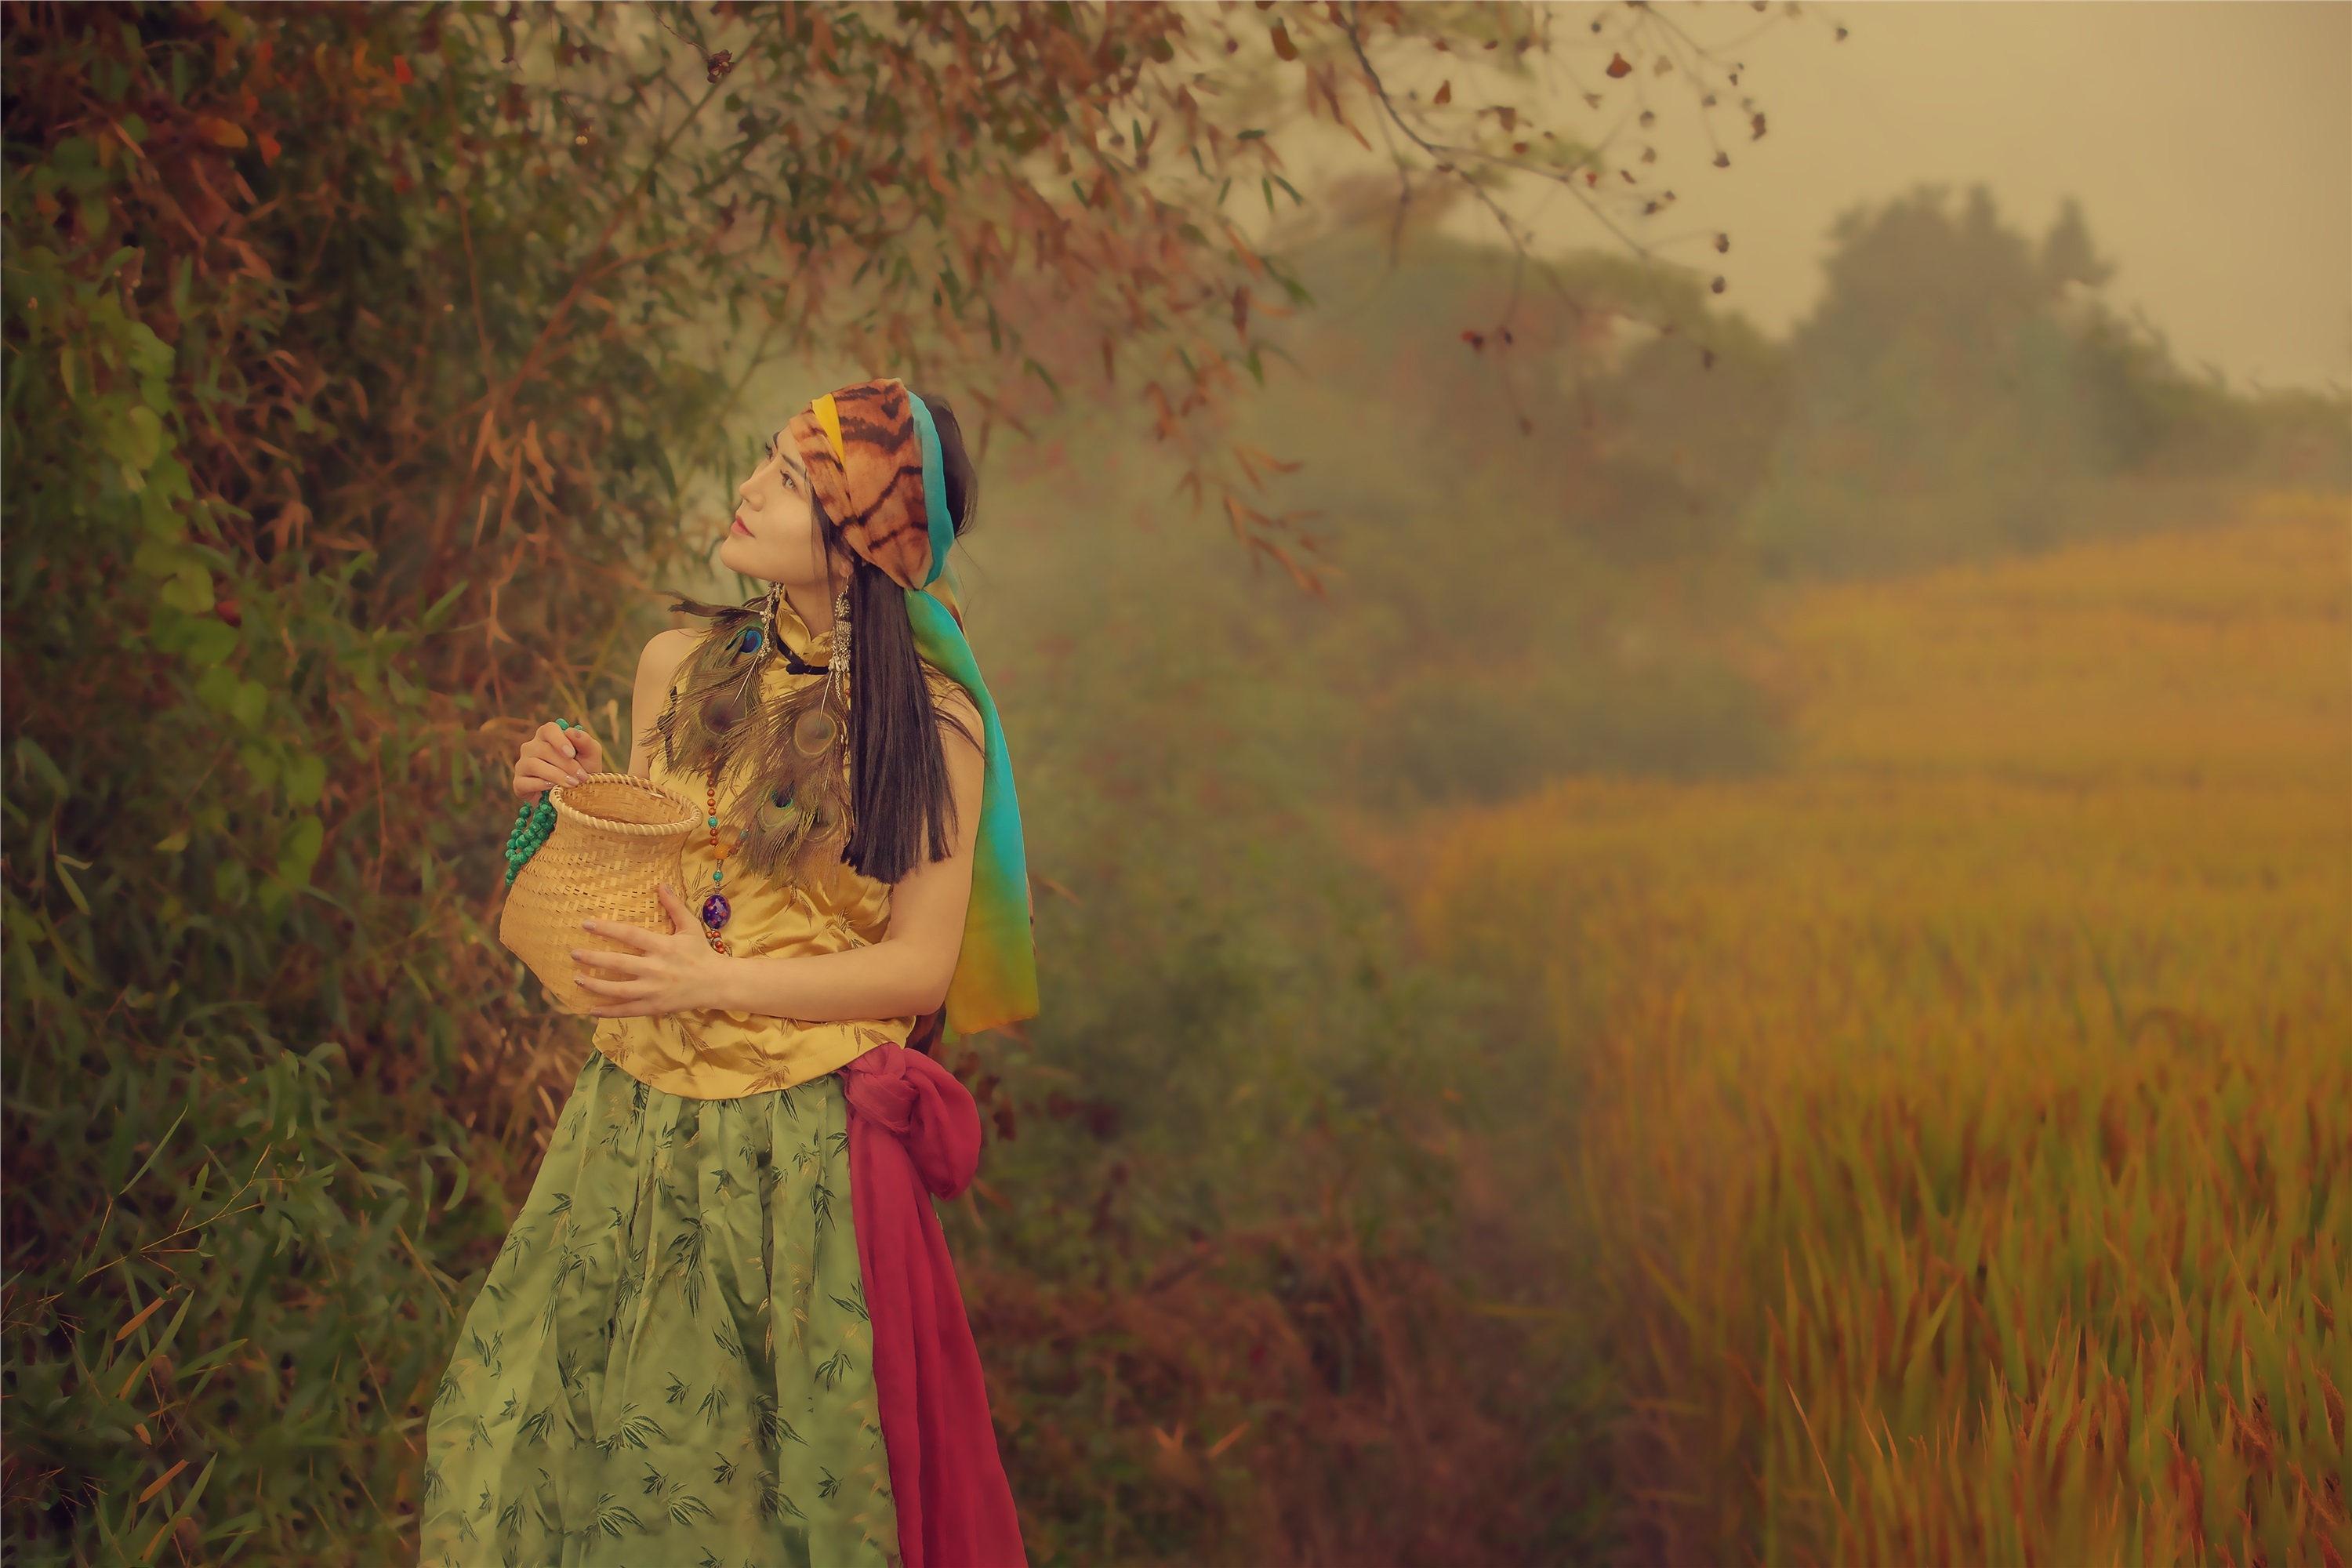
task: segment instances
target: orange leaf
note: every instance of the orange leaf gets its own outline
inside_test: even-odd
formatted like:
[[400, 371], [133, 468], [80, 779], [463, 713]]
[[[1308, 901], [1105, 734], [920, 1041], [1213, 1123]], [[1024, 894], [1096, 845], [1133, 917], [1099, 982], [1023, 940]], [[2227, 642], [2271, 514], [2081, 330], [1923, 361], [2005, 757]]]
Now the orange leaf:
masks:
[[1270, 26], [1270, 35], [1276, 53], [1282, 60], [1296, 62], [1299, 58], [1299, 52], [1287, 33], [1286, 25], [1278, 20]]
[[1299, 470], [1304, 465], [1300, 459], [1282, 460], [1259, 447], [1236, 442], [1233, 449], [1246, 469], [1262, 468], [1277, 473], [1286, 474]]
[[195, 121], [194, 127], [199, 135], [217, 145], [227, 148], [242, 148], [247, 145], [248, 140], [245, 130], [230, 121], [215, 116], [202, 116]]
[[150, 1303], [119, 1330], [114, 1342], [119, 1342], [127, 1337], [165, 1303], [169, 1297], [169, 1291]]
[[536, 473], [541, 489], [551, 493], [555, 482], [551, 468], [545, 457], [538, 437], [535, 419], [528, 424], [524, 437], [523, 448]]
[[1264, 261], [1244, 241], [1231, 223], [1221, 220], [1221, 225], [1231, 246], [1254, 276], [1265, 277], [1265, 267]]
[[142, 1505], [149, 1500], [184, 1468], [189, 1461], [184, 1458], [177, 1462], [142, 1493], [138, 1500]]
[[1444, 106], [1451, 102], [1452, 91], [1450, 78], [1443, 82], [1431, 100], [1434, 106]]
[[281, 145], [275, 137], [266, 132], [257, 135], [257, 144], [266, 164], [273, 164], [281, 151]]

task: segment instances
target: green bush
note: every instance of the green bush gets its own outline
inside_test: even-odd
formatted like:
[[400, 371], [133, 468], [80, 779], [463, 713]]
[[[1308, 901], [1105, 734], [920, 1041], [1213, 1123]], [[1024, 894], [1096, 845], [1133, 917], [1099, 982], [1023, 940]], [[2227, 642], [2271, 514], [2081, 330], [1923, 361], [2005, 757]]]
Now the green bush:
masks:
[[[536, 1153], [524, 1063], [555, 1042], [485, 928], [505, 770], [475, 732], [519, 696], [587, 713], [612, 692], [633, 604], [619, 560], [657, 560], [675, 536], [674, 461], [711, 455], [699, 429], [721, 387], [659, 331], [566, 341], [550, 374], [516, 374], [483, 406], [483, 363], [528, 362], [543, 312], [595, 248], [520, 140], [482, 136], [468, 106], [504, 77], [479, 36], [446, 32], [421, 12], [11, 12], [8, 47], [5, 924], [8, 1231], [6, 1531], [19, 1563], [153, 1561], [165, 1535], [175, 1556], [342, 1563], [397, 1557], [422, 1451], [422, 1411], [452, 1336], [462, 1277], [497, 1246], [509, 1189]], [[623, 401], [595, 390], [635, 384], [662, 395]], [[468, 280], [468, 250], [502, 258]]]

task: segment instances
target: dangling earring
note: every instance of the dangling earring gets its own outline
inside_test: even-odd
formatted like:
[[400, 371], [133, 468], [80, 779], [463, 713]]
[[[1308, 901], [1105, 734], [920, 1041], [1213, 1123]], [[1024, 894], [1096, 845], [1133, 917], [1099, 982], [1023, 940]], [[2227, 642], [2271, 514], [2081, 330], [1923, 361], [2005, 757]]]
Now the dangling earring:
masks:
[[851, 639], [850, 600], [845, 588], [835, 599], [831, 656], [827, 674], [827, 702], [835, 706], [845, 705], [850, 668]]
[[714, 702], [708, 711], [712, 729], [723, 732], [740, 721], [750, 711], [749, 692], [770, 651], [778, 646], [775, 629], [778, 599], [782, 590], [779, 584], [762, 602], [757, 624], [745, 626], [731, 643], [738, 658], [748, 654], [751, 658], [731, 698]]
[[761, 614], [763, 650], [776, 642], [776, 627], [780, 607], [782, 598], [782, 586], [780, 583], [772, 584], [761, 605]]

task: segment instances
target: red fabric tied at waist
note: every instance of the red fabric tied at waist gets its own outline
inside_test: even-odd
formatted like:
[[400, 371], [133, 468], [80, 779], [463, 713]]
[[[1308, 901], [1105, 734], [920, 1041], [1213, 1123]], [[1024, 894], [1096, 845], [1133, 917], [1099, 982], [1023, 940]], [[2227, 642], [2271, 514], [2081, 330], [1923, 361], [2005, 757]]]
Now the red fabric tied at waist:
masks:
[[996, 1445], [979, 1358], [939, 1219], [925, 1194], [956, 1197], [975, 1174], [982, 1135], [977, 1108], [965, 1087], [932, 1058], [893, 1045], [876, 1047], [841, 1070], [847, 1107], [854, 1224], [874, 1342], [874, 1373], [905, 1568], [1027, 1568], [1015, 1510]]

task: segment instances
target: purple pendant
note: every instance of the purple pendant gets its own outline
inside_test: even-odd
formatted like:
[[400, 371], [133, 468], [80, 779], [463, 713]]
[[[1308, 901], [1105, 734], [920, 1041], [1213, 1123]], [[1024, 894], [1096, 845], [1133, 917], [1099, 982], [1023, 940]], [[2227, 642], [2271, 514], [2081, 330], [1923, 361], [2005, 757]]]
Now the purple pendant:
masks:
[[731, 915], [731, 906], [725, 895], [714, 892], [704, 900], [700, 912], [702, 922], [708, 930], [715, 931], [724, 927]]

